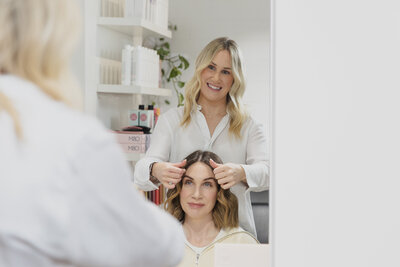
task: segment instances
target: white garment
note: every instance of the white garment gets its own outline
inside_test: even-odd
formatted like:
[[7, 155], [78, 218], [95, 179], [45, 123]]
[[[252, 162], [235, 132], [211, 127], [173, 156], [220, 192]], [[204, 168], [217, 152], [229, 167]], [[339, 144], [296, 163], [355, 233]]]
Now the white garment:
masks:
[[[195, 246], [190, 243], [185, 236], [185, 245], [189, 247], [197, 254], [201, 254], [204, 250], [205, 249], [210, 245], [208, 244], [202, 247]], [[217, 235], [211, 243], [212, 243], [224, 236], [226, 233], [226, 231], [221, 228], [221, 229]]]
[[41, 266], [176, 266], [183, 255], [184, 237], [180, 224], [170, 216], [145, 200], [137, 191], [131, 181], [131, 174], [122, 152], [112, 135], [97, 121], [67, 107], [63, 104], [52, 100], [30, 83], [11, 75], [0, 75], [0, 91], [9, 98], [18, 113], [22, 127], [23, 139], [17, 141], [13, 123], [8, 114], [0, 109], [0, 266]]
[[239, 227], [237, 228], [226, 229], [222, 232], [221, 232], [215, 240], [209, 244], [199, 253], [190, 246], [186, 245], [185, 248], [185, 254], [183, 259], [177, 267], [214, 267], [215, 257], [215, 244], [259, 244], [256, 238], [250, 234]]
[[180, 124], [183, 114], [183, 107], [170, 109], [160, 116], [151, 139], [151, 144], [144, 158], [136, 163], [134, 175], [135, 182], [142, 190], [153, 190], [157, 188], [149, 179], [149, 165], [153, 162], [180, 162], [188, 155], [196, 150], [206, 150], [211, 151], [220, 156], [224, 163], [232, 163], [241, 164], [245, 171], [249, 189], [242, 182], [234, 186], [230, 190], [237, 196], [239, 203], [239, 221], [241, 227], [256, 236], [255, 226], [249, 191], [258, 191], [267, 190], [269, 185], [269, 173], [266, 137], [262, 130], [262, 126], [258, 124], [250, 117], [244, 124], [241, 130], [242, 139], [239, 139], [229, 134], [229, 124], [230, 116], [227, 114], [218, 124], [212, 136], [211, 137], [206, 120], [203, 114], [198, 110], [192, 112], [191, 116], [192, 120], [187, 127], [181, 127]]

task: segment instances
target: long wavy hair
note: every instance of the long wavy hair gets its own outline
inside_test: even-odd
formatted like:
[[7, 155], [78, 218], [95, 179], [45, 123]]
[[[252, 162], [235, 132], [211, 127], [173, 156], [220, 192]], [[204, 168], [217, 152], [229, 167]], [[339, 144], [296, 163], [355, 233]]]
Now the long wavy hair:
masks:
[[[0, 73], [15, 75], [33, 83], [44, 93], [54, 100], [63, 102], [72, 107], [81, 107], [82, 100], [77, 83], [69, 71], [69, 59], [78, 38], [81, 20], [80, 13], [74, 1], [68, 0], [0, 0]], [[9, 98], [4, 94], [0, 92], [0, 112], [5, 111], [13, 120], [16, 134], [20, 139], [22, 136], [22, 129], [17, 111]]]
[[[224, 191], [217, 182], [217, 198], [216, 203], [212, 211], [212, 217], [215, 225], [218, 229], [225, 228], [233, 228], [239, 226], [238, 209], [238, 202], [237, 197], [228, 189]], [[167, 199], [163, 207], [172, 215], [182, 223], [185, 221], [185, 213], [180, 203], [180, 193], [182, 189], [182, 179], [180, 183], [176, 184], [175, 188], [168, 190], [167, 195]], [[186, 165], [183, 167], [187, 170], [193, 163], [201, 162], [213, 169], [210, 164], [210, 159], [213, 159], [216, 163], [223, 164], [222, 160], [213, 152], [197, 150], [186, 157]]]
[[214, 40], [207, 44], [200, 53], [197, 58], [195, 64], [195, 72], [192, 78], [188, 83], [185, 89], [185, 101], [183, 119], [182, 117], [181, 126], [187, 126], [191, 120], [191, 112], [197, 108], [197, 101], [199, 97], [201, 85], [201, 72], [207, 67], [218, 52], [225, 50], [229, 52], [231, 57], [232, 63], [233, 84], [232, 85], [226, 99], [227, 105], [227, 111], [231, 117], [230, 122], [229, 132], [238, 138], [241, 138], [240, 131], [247, 117], [247, 113], [242, 102], [242, 98], [245, 91], [245, 83], [241, 59], [241, 54], [238, 46], [236, 42], [226, 37], [222, 37]]

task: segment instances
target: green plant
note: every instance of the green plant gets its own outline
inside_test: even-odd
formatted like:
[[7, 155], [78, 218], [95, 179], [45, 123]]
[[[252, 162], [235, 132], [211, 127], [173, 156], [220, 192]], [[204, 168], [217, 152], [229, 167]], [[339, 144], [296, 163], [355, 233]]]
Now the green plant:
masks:
[[[161, 60], [167, 64], [163, 64], [163, 68], [161, 70], [162, 79], [168, 83], [172, 83], [174, 89], [177, 97], [178, 103], [178, 107], [183, 106], [184, 99], [184, 95], [181, 93], [181, 89], [185, 86], [185, 82], [181, 80], [182, 72], [189, 67], [189, 63], [187, 59], [183, 56], [179, 54], [175, 55], [171, 55], [170, 45], [168, 41], [163, 38], [159, 38], [155, 45], [154, 50], [156, 50]], [[172, 30], [177, 30], [177, 26], [172, 24], [169, 28]], [[166, 105], [171, 103], [167, 100], [165, 100]]]

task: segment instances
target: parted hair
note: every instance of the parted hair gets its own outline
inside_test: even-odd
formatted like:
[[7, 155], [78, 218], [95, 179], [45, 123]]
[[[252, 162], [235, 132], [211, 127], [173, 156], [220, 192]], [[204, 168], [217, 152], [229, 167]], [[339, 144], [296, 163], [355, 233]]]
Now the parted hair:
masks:
[[[238, 209], [238, 202], [237, 198], [229, 189], [225, 190], [217, 182], [217, 196], [216, 203], [212, 211], [212, 217], [215, 225], [218, 229], [225, 228], [234, 228], [239, 226]], [[180, 183], [176, 184], [175, 188], [168, 190], [167, 195], [167, 199], [163, 207], [172, 215], [182, 223], [185, 221], [185, 213], [180, 203], [180, 193], [182, 189], [182, 179]], [[210, 163], [210, 159], [214, 160], [217, 163], [222, 164], [222, 161], [214, 152], [197, 150], [186, 157], [186, 164], [183, 168], [187, 170], [193, 163], [201, 162], [213, 169]]]
[[207, 67], [218, 52], [225, 50], [229, 52], [232, 60], [232, 65], [233, 83], [226, 99], [227, 107], [227, 111], [230, 116], [230, 122], [229, 133], [240, 139], [241, 137], [241, 129], [248, 115], [242, 102], [242, 98], [245, 91], [245, 81], [244, 77], [240, 50], [236, 42], [226, 37], [220, 37], [212, 41], [205, 46], [198, 56], [195, 63], [195, 72], [192, 78], [188, 83], [185, 89], [185, 100], [183, 117], [181, 122], [181, 126], [187, 126], [191, 120], [191, 112], [197, 108], [197, 101], [199, 97], [201, 85], [201, 73]]
[[[63, 102], [72, 107], [81, 107], [81, 96], [78, 87], [69, 70], [69, 59], [78, 38], [81, 19], [75, 1], [67, 0], [0, 0], [0, 74], [12, 74], [33, 83], [44, 93], [54, 100]], [[4, 94], [0, 92], [0, 112], [6, 112], [13, 119], [16, 135], [21, 139], [22, 131], [18, 114], [10, 99]]]

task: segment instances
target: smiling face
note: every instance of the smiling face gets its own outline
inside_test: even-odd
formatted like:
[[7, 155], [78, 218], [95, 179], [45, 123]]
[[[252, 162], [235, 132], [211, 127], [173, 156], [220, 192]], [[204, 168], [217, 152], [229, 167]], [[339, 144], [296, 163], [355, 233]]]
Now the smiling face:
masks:
[[228, 50], [220, 50], [215, 56], [207, 67], [202, 71], [200, 76], [201, 80], [201, 85], [200, 94], [198, 102], [200, 105], [208, 103], [217, 104], [226, 104], [226, 97], [233, 83], [232, 64], [231, 56]]
[[203, 162], [196, 162], [187, 169], [182, 181], [182, 188], [180, 194], [180, 203], [182, 208], [185, 213], [185, 219], [208, 219], [212, 220], [212, 211], [216, 202], [218, 189], [214, 174], [211, 168]]

